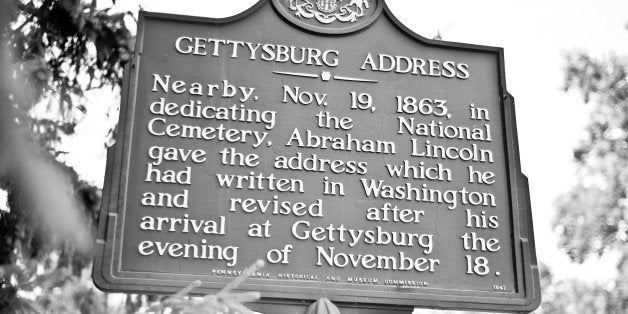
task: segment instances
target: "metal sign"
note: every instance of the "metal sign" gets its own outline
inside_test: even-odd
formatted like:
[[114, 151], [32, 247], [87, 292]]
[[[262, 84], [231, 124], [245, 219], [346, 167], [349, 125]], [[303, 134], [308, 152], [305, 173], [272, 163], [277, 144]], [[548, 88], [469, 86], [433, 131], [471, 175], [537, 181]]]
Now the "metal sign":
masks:
[[394, 308], [407, 306], [529, 312], [539, 306], [540, 292], [527, 180], [520, 170], [513, 101], [505, 89], [503, 49], [430, 40], [411, 32], [392, 15], [383, 1], [365, 0], [263, 0], [245, 12], [223, 20], [140, 12], [135, 60], [127, 70], [116, 145], [109, 152], [94, 270], [94, 282], [104, 290], [172, 294], [197, 278], [203, 282], [197, 293], [209, 293], [218, 290], [259, 258], [267, 264], [241, 287], [245, 290], [261, 292], [265, 301], [314, 300], [323, 295], [335, 302], [359, 307]]

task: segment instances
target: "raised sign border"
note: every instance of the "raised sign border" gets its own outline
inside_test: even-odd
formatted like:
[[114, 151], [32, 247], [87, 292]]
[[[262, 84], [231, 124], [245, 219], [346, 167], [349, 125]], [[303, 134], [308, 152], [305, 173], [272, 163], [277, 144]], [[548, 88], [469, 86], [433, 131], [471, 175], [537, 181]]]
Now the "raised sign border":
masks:
[[[533, 230], [527, 177], [521, 173], [517, 138], [514, 99], [506, 90], [504, 59], [504, 52], [502, 48], [432, 40], [423, 37], [413, 32], [401, 23], [391, 12], [383, 0], [380, 5], [386, 18], [402, 32], [424, 45], [460, 50], [495, 54], [499, 63], [499, 77], [502, 100], [504, 130], [504, 147], [508, 165], [509, 190], [512, 212], [511, 222], [516, 282], [515, 293], [466, 291], [425, 288], [411, 295], [417, 298], [399, 297], [395, 292], [382, 292], [352, 291], [348, 289], [328, 289], [323, 292], [320, 288], [308, 287], [304, 282], [301, 287], [273, 285], [272, 280], [250, 279], [241, 286], [243, 290], [262, 292], [264, 303], [303, 304], [304, 300], [317, 300], [322, 294], [338, 304], [355, 307], [379, 309], [404, 308], [410, 306], [431, 308], [530, 312], [540, 305], [539, 275], [534, 244]], [[120, 272], [117, 268], [116, 257], [121, 252], [116, 247], [116, 240], [122, 237], [121, 227], [123, 215], [118, 216], [118, 209], [125, 208], [126, 175], [128, 165], [133, 118], [138, 69], [141, 60], [144, 35], [144, 22], [149, 19], [166, 20], [216, 25], [230, 23], [247, 16], [265, 5], [270, 5], [271, 0], [261, 0], [246, 11], [228, 18], [193, 17], [160, 13], [140, 12], [138, 24], [137, 43], [134, 59], [125, 70], [117, 138], [117, 144], [108, 149], [107, 164], [96, 244], [93, 272], [93, 280], [97, 287], [103, 290], [161, 294], [170, 294], [176, 292], [193, 280], [209, 276]], [[232, 279], [225, 277], [212, 277], [212, 283], [205, 283], [193, 292], [199, 294], [214, 293]]]

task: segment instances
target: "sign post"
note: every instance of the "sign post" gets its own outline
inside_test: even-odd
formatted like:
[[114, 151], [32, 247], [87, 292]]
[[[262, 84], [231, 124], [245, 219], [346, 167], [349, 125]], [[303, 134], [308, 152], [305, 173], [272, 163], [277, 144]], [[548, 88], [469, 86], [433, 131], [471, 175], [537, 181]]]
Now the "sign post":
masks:
[[410, 31], [393, 16], [382, 0], [262, 0], [248, 10], [231, 18], [215, 19], [140, 12], [135, 59], [126, 72], [117, 141], [109, 153], [94, 269], [94, 282], [103, 290], [163, 294], [176, 292], [194, 279], [202, 282], [196, 293], [214, 293], [256, 260], [263, 259], [267, 266], [248, 280], [240, 289], [261, 292], [263, 298], [258, 308], [307, 306], [322, 296], [351, 311], [409, 310], [416, 307], [522, 312], [535, 310], [541, 300], [527, 181], [520, 169], [513, 100], [506, 90], [503, 51], [499, 48], [428, 40]]

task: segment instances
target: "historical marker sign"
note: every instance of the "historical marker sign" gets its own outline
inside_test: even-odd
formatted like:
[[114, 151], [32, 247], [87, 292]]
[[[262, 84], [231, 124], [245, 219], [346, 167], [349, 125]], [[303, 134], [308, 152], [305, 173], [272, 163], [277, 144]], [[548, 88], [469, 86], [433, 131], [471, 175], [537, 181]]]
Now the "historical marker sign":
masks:
[[264, 0], [240, 15], [222, 20], [149, 13], [140, 14], [136, 57], [127, 72], [117, 142], [109, 155], [94, 276], [97, 285], [106, 290], [172, 293], [197, 278], [204, 282], [199, 292], [214, 292], [259, 258], [268, 264], [241, 288], [260, 292], [268, 300], [313, 300], [324, 294], [333, 301], [365, 306], [411, 306], [518, 311], [532, 310], [539, 304], [539, 286], [526, 179], [520, 171], [513, 103], [505, 88], [503, 49], [428, 40], [413, 33], [396, 20], [383, 1], [365, 0]]

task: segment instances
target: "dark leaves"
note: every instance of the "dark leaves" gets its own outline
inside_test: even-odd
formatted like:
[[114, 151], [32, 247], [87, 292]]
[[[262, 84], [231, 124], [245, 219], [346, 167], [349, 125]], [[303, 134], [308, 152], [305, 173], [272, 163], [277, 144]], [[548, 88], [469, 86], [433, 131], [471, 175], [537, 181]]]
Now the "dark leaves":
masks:
[[[14, 30], [11, 36], [11, 41], [15, 48], [15, 56], [29, 74], [25, 83], [39, 91], [37, 97], [52, 94], [60, 96], [58, 104], [62, 117], [71, 117], [70, 111], [74, 108], [74, 102], [70, 95], [82, 96], [85, 91], [105, 85], [121, 85], [123, 65], [130, 60], [133, 53], [134, 39], [126, 25], [125, 18], [131, 13], [109, 14], [109, 10], [98, 10], [90, 6], [84, 6], [81, 0], [47, 0], [38, 5], [35, 1], [18, 4], [21, 14], [25, 22]], [[25, 106], [30, 106], [30, 104], [19, 104]], [[69, 121], [59, 121], [64, 124]], [[84, 111], [85, 107], [79, 109]]]

